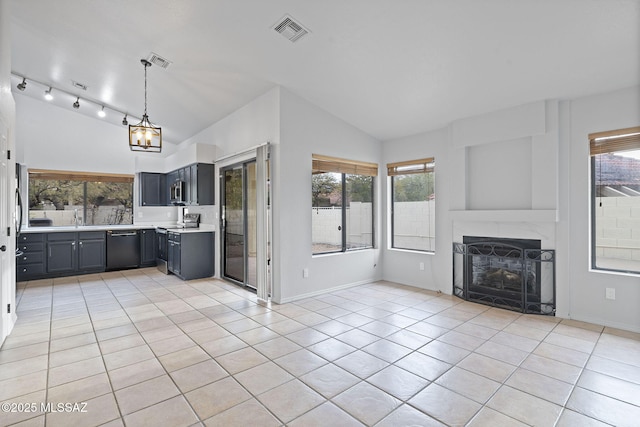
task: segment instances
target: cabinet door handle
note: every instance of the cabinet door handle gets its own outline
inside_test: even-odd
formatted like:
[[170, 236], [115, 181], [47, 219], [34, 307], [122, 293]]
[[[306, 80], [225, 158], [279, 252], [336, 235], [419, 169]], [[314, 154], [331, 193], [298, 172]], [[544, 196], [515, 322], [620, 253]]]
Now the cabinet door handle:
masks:
[[79, 245], [82, 246], [83, 244], [82, 240], [81, 242], [80, 240]]
[[75, 253], [76, 249], [75, 242], [72, 242], [71, 244]]
[[49, 247], [49, 257], [53, 256], [52, 255], [52, 250], [50, 245]]

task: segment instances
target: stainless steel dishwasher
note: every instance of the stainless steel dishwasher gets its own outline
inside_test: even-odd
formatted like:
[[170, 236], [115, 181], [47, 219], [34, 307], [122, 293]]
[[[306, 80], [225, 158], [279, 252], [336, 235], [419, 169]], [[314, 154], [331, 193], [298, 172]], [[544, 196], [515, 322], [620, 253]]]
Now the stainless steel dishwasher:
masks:
[[137, 230], [107, 230], [106, 253], [106, 270], [118, 270], [130, 268], [137, 268], [140, 263], [140, 238]]

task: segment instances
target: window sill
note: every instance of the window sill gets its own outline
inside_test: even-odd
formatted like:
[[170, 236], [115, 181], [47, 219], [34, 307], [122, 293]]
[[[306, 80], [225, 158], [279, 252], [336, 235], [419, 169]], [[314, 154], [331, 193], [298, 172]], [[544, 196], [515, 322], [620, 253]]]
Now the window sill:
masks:
[[632, 277], [636, 278], [640, 277], [640, 272], [632, 272], [616, 270], [611, 270], [595, 268], [589, 268], [589, 273], [605, 274], [621, 276]]
[[430, 256], [436, 255], [435, 251], [429, 251], [413, 250], [409, 249], [393, 248], [387, 248], [388, 251], [406, 253], [418, 254], [423, 255], [432, 255]]
[[368, 251], [372, 251], [376, 249], [377, 248], [371, 247], [369, 248], [365, 248], [361, 249], [351, 250], [343, 252], [342, 251], [336, 252], [320, 253], [316, 254], [312, 254], [312, 258], [328, 257], [332, 256], [341, 255], [347, 254], [360, 253]]

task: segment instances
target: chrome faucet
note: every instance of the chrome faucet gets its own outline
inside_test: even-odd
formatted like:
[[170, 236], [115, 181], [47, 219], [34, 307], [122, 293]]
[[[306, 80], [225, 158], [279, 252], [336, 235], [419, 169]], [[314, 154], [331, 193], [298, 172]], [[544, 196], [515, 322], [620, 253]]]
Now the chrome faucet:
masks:
[[74, 219], [75, 227], [78, 228], [78, 210], [77, 208], [75, 209], [74, 210]]

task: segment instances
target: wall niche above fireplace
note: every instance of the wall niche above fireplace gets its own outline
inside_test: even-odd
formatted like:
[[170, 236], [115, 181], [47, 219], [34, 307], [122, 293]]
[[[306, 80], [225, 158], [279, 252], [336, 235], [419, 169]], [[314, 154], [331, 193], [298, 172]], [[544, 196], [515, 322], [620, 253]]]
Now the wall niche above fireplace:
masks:
[[454, 294], [466, 300], [526, 313], [549, 315], [555, 315], [555, 250], [541, 249], [541, 240], [463, 236], [463, 243], [453, 243], [454, 279], [453, 289]]

